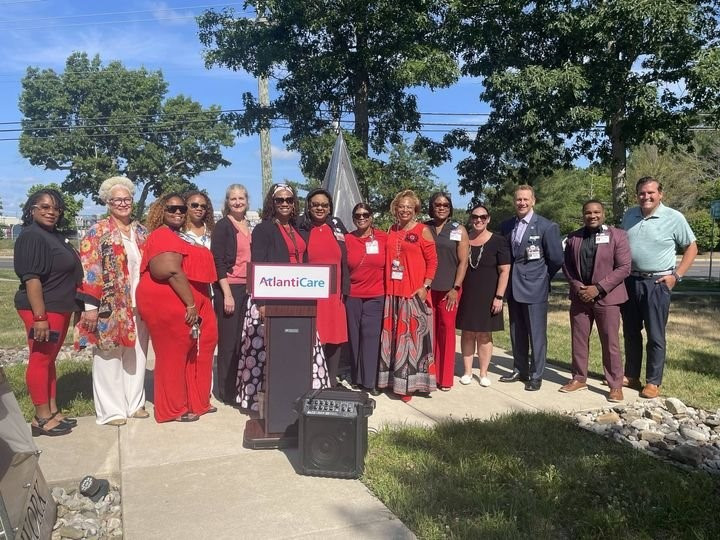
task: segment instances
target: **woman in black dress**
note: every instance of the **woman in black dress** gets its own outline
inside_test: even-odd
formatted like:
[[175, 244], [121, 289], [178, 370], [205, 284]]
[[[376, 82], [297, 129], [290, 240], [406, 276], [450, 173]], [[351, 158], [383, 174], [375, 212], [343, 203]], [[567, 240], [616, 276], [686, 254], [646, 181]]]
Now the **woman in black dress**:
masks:
[[476, 350], [479, 361], [481, 386], [488, 387], [491, 383], [487, 373], [493, 350], [492, 332], [503, 330], [503, 300], [510, 272], [510, 252], [508, 242], [503, 236], [491, 233], [487, 228], [490, 222], [489, 210], [483, 205], [475, 205], [471, 210], [468, 230], [470, 241], [470, 252], [468, 268], [462, 286], [463, 293], [460, 302], [455, 326], [461, 330], [461, 349], [464, 365], [464, 374], [460, 379], [461, 383], [467, 385], [472, 381], [472, 372], [473, 356]]

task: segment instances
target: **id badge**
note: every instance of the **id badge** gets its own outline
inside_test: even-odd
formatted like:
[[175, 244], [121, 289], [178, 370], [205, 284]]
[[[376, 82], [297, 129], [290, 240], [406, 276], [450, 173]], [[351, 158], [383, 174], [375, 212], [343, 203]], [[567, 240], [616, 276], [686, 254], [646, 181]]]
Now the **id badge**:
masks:
[[541, 257], [540, 249], [539, 247], [534, 245], [531, 245], [526, 248], [526, 259], [530, 261], [535, 260], [539, 260]]
[[337, 241], [342, 242], [344, 242], [345, 241], [344, 234], [338, 230], [336, 230], [335, 232], [334, 230], [334, 235]]
[[379, 244], [377, 240], [368, 241], [365, 245], [366, 254], [379, 254]]
[[451, 231], [449, 236], [450, 240], [459, 242], [462, 238], [462, 234], [460, 229], [455, 229]]
[[391, 275], [391, 280], [403, 280], [403, 268], [398, 259], [394, 259], [392, 262]]
[[609, 242], [609, 235], [605, 233], [597, 233], [595, 237], [595, 243], [598, 244], [608, 244]]

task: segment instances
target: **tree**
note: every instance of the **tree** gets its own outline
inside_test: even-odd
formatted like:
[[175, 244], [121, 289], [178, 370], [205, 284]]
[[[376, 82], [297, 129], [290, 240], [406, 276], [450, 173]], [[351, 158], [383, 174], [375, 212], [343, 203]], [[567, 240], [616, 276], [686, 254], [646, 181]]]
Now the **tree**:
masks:
[[64, 191], [61, 186], [55, 183], [51, 183], [46, 185], [40, 184], [33, 185], [28, 189], [27, 196], [28, 198], [36, 192], [42, 189], [54, 189], [61, 193], [65, 206], [65, 210], [57, 225], [58, 231], [65, 233], [77, 231], [76, 219], [83, 207], [83, 203], [82, 199], [77, 199], [70, 194]]
[[71, 193], [92, 196], [96, 201], [99, 184], [111, 175], [125, 175], [141, 189], [136, 210], [137, 217], [142, 215], [149, 195], [159, 196], [170, 187], [194, 188], [191, 181], [197, 174], [230, 164], [222, 156], [222, 148], [234, 145], [231, 128], [220, 118], [220, 107], [204, 108], [197, 102], [181, 95], [165, 99], [168, 89], [161, 72], [150, 72], [144, 69], [127, 69], [117, 60], [103, 67], [97, 55], [91, 61], [85, 53], [73, 53], [67, 60], [64, 73], [59, 74], [50, 69], [28, 68], [22, 83], [20, 109], [24, 116], [20, 141], [20, 153], [34, 165], [47, 169], [68, 171], [62, 188]]
[[[494, 109], [473, 140], [460, 132], [448, 138], [448, 143], [470, 150], [473, 155], [459, 164], [463, 190], [478, 193], [507, 179], [527, 181], [583, 158], [610, 164], [615, 217], [621, 216], [627, 206], [626, 163], [627, 149], [645, 142], [665, 146], [689, 141], [689, 128], [701, 122], [700, 111], [716, 111], [720, 100], [720, 51], [715, 45], [718, 34], [718, 0], [583, 0], [519, 1], [456, 0], [453, 11], [456, 42], [465, 74], [485, 78], [482, 96]], [[705, 122], [718, 120], [716, 116], [705, 118]]]
[[407, 90], [417, 86], [436, 88], [449, 86], [457, 79], [458, 67], [442, 43], [440, 30], [447, 3], [443, 0], [378, 0], [371, 2], [363, 0], [248, 0], [244, 5], [254, 7], [263, 20], [258, 21], [236, 16], [230, 8], [221, 12], [206, 11], [198, 20], [207, 68], [216, 65], [247, 71], [255, 76], [275, 76], [278, 96], [266, 107], [262, 107], [249, 92], [243, 95], [244, 112], [233, 115], [234, 127], [246, 134], [256, 133], [273, 119], [281, 119], [289, 125], [289, 132], [284, 140], [294, 149], [301, 150], [304, 137], [321, 135], [330, 123], [350, 112], [353, 119], [353, 133], [360, 142], [363, 155], [367, 158], [370, 148], [378, 154], [384, 152], [386, 143], [401, 143], [403, 132], [417, 132], [421, 126], [415, 96]]
[[[363, 198], [380, 217], [375, 224], [379, 226], [389, 226], [392, 222], [389, 212], [391, 203], [396, 194], [404, 189], [413, 189], [424, 205], [434, 191], [448, 189], [445, 185], [438, 183], [436, 175], [432, 171], [432, 164], [427, 155], [402, 141], [392, 146], [388, 155], [387, 162], [363, 155], [362, 144], [353, 134], [343, 133], [355, 174], [364, 178], [363, 187]], [[303, 138], [299, 143], [301, 150], [301, 170], [308, 179], [307, 183], [301, 187], [308, 190], [321, 185], [333, 150], [337, 135], [330, 130], [320, 136]]]

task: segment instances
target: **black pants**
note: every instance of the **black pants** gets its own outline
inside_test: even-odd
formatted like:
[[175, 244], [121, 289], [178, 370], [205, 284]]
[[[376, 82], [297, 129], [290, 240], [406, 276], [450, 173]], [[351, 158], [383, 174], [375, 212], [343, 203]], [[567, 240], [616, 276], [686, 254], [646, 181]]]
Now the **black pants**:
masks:
[[346, 302], [346, 308], [348, 324], [348, 333], [351, 350], [352, 382], [367, 389], [374, 389], [376, 385], [380, 350], [380, 341], [382, 325], [384, 302], [384, 296], [369, 298], [363, 298], [347, 297]]
[[323, 344], [323, 350], [325, 357], [327, 367], [330, 386], [331, 388], [337, 385], [337, 378], [339, 365], [343, 350], [346, 344], [328, 344]]
[[235, 302], [235, 311], [231, 314], [225, 314], [224, 309], [224, 296], [219, 286], [215, 283], [213, 300], [218, 326], [218, 350], [216, 363], [217, 371], [217, 378], [214, 385], [214, 393], [219, 400], [226, 404], [235, 405], [238, 392], [237, 381], [240, 343], [247, 299], [245, 284], [230, 284], [230, 289]]
[[645, 327], [647, 339], [646, 348], [646, 384], [662, 385], [663, 374], [666, 356], [666, 328], [669, 312], [671, 292], [665, 283], [656, 283], [657, 276], [646, 278], [631, 276], [625, 279], [629, 300], [621, 308], [623, 323], [625, 354], [625, 375], [629, 378], [640, 378], [643, 352], [643, 343], [641, 331]]

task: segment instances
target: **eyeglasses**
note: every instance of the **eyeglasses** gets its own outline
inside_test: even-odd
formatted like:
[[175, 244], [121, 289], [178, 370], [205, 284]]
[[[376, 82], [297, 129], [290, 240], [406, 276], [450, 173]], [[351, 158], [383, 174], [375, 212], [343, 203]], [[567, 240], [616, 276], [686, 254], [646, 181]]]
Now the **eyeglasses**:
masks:
[[132, 205], [133, 199], [131, 198], [110, 198], [112, 199], [108, 199], [108, 203], [109, 203], [114, 206], [128, 206]]
[[415, 210], [415, 206], [403, 205], [398, 205], [397, 208], [397, 210], [409, 210], [414, 212]]
[[185, 214], [187, 213], [188, 207], [185, 205], [169, 205], [165, 207], [165, 211], [172, 214], [178, 213]]
[[280, 205], [284, 203], [289, 204], [293, 204], [296, 198], [292, 197], [275, 197], [274, 196], [273, 201], [276, 205]]
[[450, 208], [450, 204], [448, 203], [441, 203], [435, 202], [434, 205], [435, 208]]
[[203, 203], [192, 202], [189, 206], [194, 209], [200, 208], [207, 211], [208, 205]]
[[483, 221], [487, 221], [490, 215], [486, 214], [480, 215], [475, 214], [471, 214], [469, 218], [473, 221], [479, 221], [477, 220]]
[[330, 205], [328, 204], [330, 203], [320, 202], [312, 202], [310, 203], [312, 208], [317, 208], [328, 209]]
[[34, 208], [46, 213], [52, 211], [56, 213], [62, 213], [63, 211], [62, 209], [56, 206], [45, 203], [43, 204], [33, 205], [33, 209]]
[[371, 215], [370, 213], [366, 212], [362, 213], [355, 213], [353, 214], [353, 218], [356, 220], [360, 220], [369, 219]]

